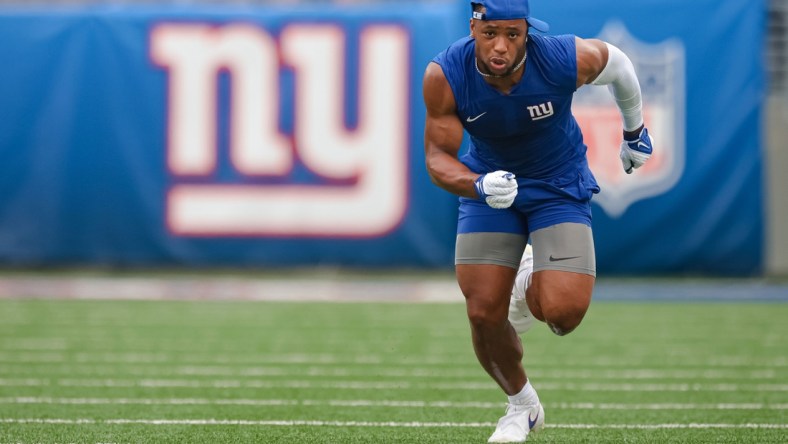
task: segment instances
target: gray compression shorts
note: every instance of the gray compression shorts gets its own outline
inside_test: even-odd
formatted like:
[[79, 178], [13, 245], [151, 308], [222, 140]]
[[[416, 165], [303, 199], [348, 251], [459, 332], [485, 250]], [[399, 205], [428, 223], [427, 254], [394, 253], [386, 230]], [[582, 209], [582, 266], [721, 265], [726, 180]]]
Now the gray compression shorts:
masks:
[[[592, 231], [588, 225], [568, 222], [542, 228], [530, 234], [534, 255], [534, 271], [549, 270], [568, 271], [596, 276], [595, 252]], [[517, 234], [496, 232], [475, 232], [459, 234], [456, 239], [455, 264], [489, 264], [505, 266], [518, 269], [525, 246], [528, 240], [526, 236]]]

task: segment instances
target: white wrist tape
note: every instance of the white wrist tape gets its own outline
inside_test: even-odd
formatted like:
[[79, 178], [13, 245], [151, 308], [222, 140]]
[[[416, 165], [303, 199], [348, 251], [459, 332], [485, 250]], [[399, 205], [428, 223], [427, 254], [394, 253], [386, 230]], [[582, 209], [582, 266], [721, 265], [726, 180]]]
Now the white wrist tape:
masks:
[[629, 58], [618, 48], [608, 43], [605, 43], [608, 49], [608, 60], [605, 67], [592, 84], [597, 85], [607, 85], [614, 97], [622, 115], [625, 131], [633, 131], [639, 128], [643, 123], [641, 89], [634, 68]]

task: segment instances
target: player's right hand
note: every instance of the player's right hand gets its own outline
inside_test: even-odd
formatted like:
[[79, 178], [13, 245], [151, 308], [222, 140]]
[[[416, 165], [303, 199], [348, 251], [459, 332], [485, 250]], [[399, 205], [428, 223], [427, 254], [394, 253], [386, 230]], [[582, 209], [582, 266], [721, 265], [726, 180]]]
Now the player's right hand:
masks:
[[514, 174], [506, 171], [499, 170], [494, 172], [485, 174], [478, 177], [475, 181], [475, 185], [476, 191], [480, 199], [484, 199], [487, 204], [492, 208], [501, 209], [510, 207], [514, 201], [518, 191], [518, 185]]

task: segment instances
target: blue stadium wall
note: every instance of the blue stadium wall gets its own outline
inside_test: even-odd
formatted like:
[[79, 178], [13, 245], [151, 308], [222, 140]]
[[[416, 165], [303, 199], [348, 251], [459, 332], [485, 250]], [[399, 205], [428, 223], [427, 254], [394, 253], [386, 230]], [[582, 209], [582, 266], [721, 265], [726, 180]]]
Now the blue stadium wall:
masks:
[[[467, 32], [467, 5], [399, 3], [348, 8], [330, 5], [245, 7], [93, 7], [85, 9], [3, 9], [0, 19], [0, 153], [0, 263], [15, 266], [73, 264], [239, 266], [267, 267], [327, 265], [367, 267], [448, 267], [452, 266], [457, 201], [431, 183], [423, 163], [422, 73], [433, 56]], [[623, 48], [635, 62], [646, 101], [646, 120], [656, 139], [657, 153], [648, 165], [630, 177], [621, 172], [617, 157], [620, 121], [607, 91], [599, 86], [582, 88], [573, 107], [584, 132], [592, 168], [603, 188], [594, 205], [594, 224], [599, 272], [618, 274], [759, 274], [763, 269], [764, 235], [761, 121], [765, 85], [762, 55], [765, 27], [764, 0], [642, 1], [624, 8], [612, 0], [552, 2], [532, 1], [534, 15], [552, 24], [551, 33], [603, 38]]]

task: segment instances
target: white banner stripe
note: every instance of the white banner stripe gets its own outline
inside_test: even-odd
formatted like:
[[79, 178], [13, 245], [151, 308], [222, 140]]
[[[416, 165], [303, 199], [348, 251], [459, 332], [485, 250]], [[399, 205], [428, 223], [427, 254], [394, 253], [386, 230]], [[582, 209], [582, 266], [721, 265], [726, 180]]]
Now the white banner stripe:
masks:
[[[256, 426], [299, 426], [368, 427], [417, 428], [485, 428], [494, 427], [497, 423], [489, 422], [469, 422], [465, 423], [449, 422], [381, 422], [347, 421], [293, 420], [231, 420], [209, 419], [184, 419], [180, 420], [166, 419], [65, 419], [43, 418], [0, 418], [0, 423], [13, 424], [111, 424], [170, 425], [228, 425], [235, 426], [239, 425]], [[752, 423], [735, 424], [723, 423], [667, 423], [663, 424], [549, 424], [545, 427], [560, 429], [641, 429], [645, 430], [664, 429], [788, 429], [788, 424]]]
[[[233, 405], [256, 406], [323, 406], [346, 407], [383, 407], [406, 408], [437, 408], [502, 409], [506, 404], [502, 402], [467, 402], [445, 401], [400, 401], [378, 400], [316, 400], [268, 399], [221, 399], [199, 398], [63, 398], [41, 397], [0, 397], [0, 404], [47, 404], [70, 405]], [[788, 404], [742, 403], [642, 403], [544, 403], [545, 407], [550, 408], [572, 410], [788, 410]]]

